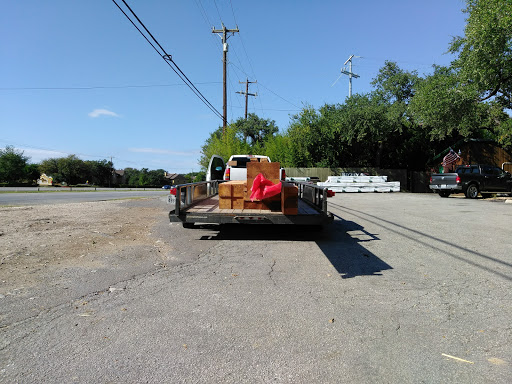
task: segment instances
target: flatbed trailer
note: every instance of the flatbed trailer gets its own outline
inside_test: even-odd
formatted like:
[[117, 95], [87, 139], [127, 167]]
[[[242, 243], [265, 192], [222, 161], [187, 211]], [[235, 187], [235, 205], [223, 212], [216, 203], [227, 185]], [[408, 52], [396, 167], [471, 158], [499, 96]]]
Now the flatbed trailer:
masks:
[[169, 195], [167, 202], [175, 206], [169, 213], [170, 222], [182, 222], [184, 227], [191, 227], [195, 224], [282, 224], [307, 225], [325, 225], [333, 222], [333, 214], [327, 211], [327, 188], [318, 187], [314, 184], [301, 182], [290, 182], [298, 186], [298, 215], [286, 215], [279, 211], [275, 211], [251, 209], [220, 209], [218, 191], [220, 181], [216, 180], [196, 183], [184, 184], [176, 186], [176, 196]]

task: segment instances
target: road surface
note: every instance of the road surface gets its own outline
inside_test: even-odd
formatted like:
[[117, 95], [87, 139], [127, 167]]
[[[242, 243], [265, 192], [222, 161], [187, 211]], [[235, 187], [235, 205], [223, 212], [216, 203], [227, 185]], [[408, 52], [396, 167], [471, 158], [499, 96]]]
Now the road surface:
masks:
[[[433, 194], [338, 194], [328, 202], [337, 219], [325, 232], [260, 226], [218, 228], [210, 226], [189, 230], [168, 222], [166, 204], [161, 200], [125, 202], [130, 211], [149, 205], [157, 211], [155, 227], [148, 229], [154, 242], [169, 247], [163, 255], [147, 245], [124, 253], [121, 245], [97, 253], [103, 258], [91, 266], [62, 266], [57, 287], [44, 291], [45, 281], [4, 294], [0, 352], [0, 382], [203, 383], [509, 383], [512, 376], [512, 203], [452, 198], [443, 199]], [[124, 244], [112, 235], [111, 244]], [[138, 268], [133, 260], [147, 261]]]
[[116, 199], [121, 199], [141, 197], [167, 196], [170, 192], [164, 190], [156, 191], [107, 191], [85, 192], [81, 191], [69, 192], [33, 192], [25, 193], [21, 192], [13, 193], [0, 193], [0, 206], [5, 205], [30, 205], [51, 204], [76, 203], [111, 200]]

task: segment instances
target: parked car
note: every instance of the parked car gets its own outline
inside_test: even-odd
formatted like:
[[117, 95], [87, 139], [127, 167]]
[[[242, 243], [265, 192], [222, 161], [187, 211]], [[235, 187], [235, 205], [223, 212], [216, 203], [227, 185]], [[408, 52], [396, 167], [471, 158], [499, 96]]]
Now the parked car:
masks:
[[442, 197], [447, 197], [451, 194], [456, 193], [464, 193], [466, 197], [474, 199], [481, 193], [483, 197], [491, 193], [508, 193], [512, 194], [512, 178], [511, 174], [498, 167], [489, 165], [463, 165], [457, 167], [455, 173], [446, 173], [432, 174], [429, 185], [430, 189], [437, 193]]
[[171, 185], [164, 185], [163, 187], [162, 185], [162, 189], [171, 189]]

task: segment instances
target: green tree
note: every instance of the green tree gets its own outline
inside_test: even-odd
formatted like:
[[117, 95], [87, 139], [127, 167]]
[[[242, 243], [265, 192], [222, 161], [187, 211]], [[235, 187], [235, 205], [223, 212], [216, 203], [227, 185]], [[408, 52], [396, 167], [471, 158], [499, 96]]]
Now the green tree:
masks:
[[13, 146], [6, 146], [4, 150], [0, 149], [0, 182], [16, 183], [25, 180], [26, 176], [26, 168], [28, 163], [29, 157], [25, 156], [23, 151], [16, 150]]
[[33, 182], [35, 183], [40, 176], [39, 166], [40, 165], [31, 163], [26, 165], [24, 171], [25, 175], [25, 179], [29, 182]]
[[159, 187], [163, 185], [169, 184], [168, 180], [164, 178], [165, 170], [161, 169], [156, 169], [158, 170], [152, 170], [148, 171], [148, 184], [146, 185], [157, 187]]
[[39, 167], [41, 172], [53, 177], [53, 180], [58, 183], [65, 183], [69, 185], [83, 184], [92, 177], [92, 173], [91, 162], [85, 162], [77, 157], [76, 155], [70, 155], [66, 157], [46, 159], [42, 161]]
[[512, 109], [512, 103], [511, 97], [512, 91], [512, 2], [508, 0], [466, 0], [467, 8], [463, 11], [469, 15], [463, 37], [454, 38], [449, 48], [450, 52], [458, 54], [458, 58], [452, 63], [464, 88], [470, 88], [469, 93], [477, 93], [481, 102], [494, 97], [505, 108]]
[[455, 37], [448, 50], [457, 55], [457, 59], [451, 64], [458, 78], [458, 85], [455, 90], [464, 95], [468, 99], [474, 98], [479, 119], [483, 121], [483, 128], [487, 130], [483, 135], [488, 135], [508, 149], [512, 149], [512, 124], [509, 117], [504, 111], [512, 109], [512, 2], [508, 0], [466, 0], [467, 8], [463, 11], [469, 15], [463, 37]]
[[414, 94], [415, 87], [420, 78], [418, 76], [416, 71], [411, 72], [401, 69], [396, 62], [389, 61], [385, 61], [384, 66], [380, 69], [378, 74], [375, 79], [373, 79], [371, 83], [375, 88], [377, 93], [382, 96], [382, 98], [392, 103], [408, 103]]
[[239, 136], [239, 132], [237, 128], [231, 125], [227, 125], [225, 134], [223, 134], [223, 128], [221, 127], [214, 131], [206, 141], [201, 150], [201, 157], [199, 162], [204, 171], [207, 168], [212, 155], [218, 155], [227, 161], [230, 156], [236, 154], [252, 154], [252, 147]]
[[129, 168], [125, 168], [124, 172], [126, 183], [131, 186], [137, 186], [139, 181], [139, 179], [140, 171], [134, 168], [127, 167]]
[[255, 114], [249, 112], [247, 119], [240, 118], [230, 125], [242, 136], [245, 142], [247, 142], [247, 138], [251, 138], [250, 144], [254, 145], [258, 143], [261, 145], [280, 130], [277, 127], [274, 120], [260, 118]]
[[149, 179], [148, 168], [142, 168], [139, 173], [137, 183], [136, 185], [141, 187], [149, 185]]
[[292, 149], [292, 145], [289, 136], [282, 134], [277, 134], [265, 140], [264, 146], [264, 150], [263, 154], [267, 156], [274, 162], [280, 162], [282, 167], [293, 167], [294, 165], [291, 153]]
[[112, 175], [113, 163], [105, 159], [98, 161], [85, 161], [84, 163], [86, 170], [86, 180], [91, 184], [106, 186], [108, 186]]
[[429, 131], [430, 140], [441, 140], [447, 137], [459, 135], [465, 137], [475, 136], [485, 121], [485, 113], [489, 111], [490, 104], [480, 104], [473, 88], [461, 88], [460, 80], [455, 70], [444, 67], [435, 67], [434, 73], [423, 80], [418, 86], [417, 93], [411, 102], [409, 110], [419, 123], [423, 124]]

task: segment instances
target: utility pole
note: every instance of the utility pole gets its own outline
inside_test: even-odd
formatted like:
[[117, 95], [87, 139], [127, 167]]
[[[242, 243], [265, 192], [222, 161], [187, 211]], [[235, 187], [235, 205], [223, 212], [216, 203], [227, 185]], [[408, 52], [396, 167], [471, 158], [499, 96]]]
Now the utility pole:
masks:
[[248, 88], [250, 83], [257, 83], [257, 81], [253, 82], [250, 82], [247, 77], [246, 82], [241, 82], [239, 81], [240, 84], [246, 84], [246, 91], [244, 92], [235, 92], [244, 95], [245, 95], [245, 120], [247, 120], [248, 110], [248, 96], [257, 96], [257, 93], [253, 94], [248, 92], [249, 89]]
[[218, 29], [212, 28], [212, 33], [221, 34], [222, 43], [223, 47], [223, 131], [224, 135], [227, 125], [227, 88], [226, 84], [227, 80], [227, 56], [228, 48], [227, 39], [231, 36], [228, 36], [229, 32], [233, 34], [239, 32], [238, 26], [234, 29], [227, 29], [222, 22], [222, 29]]
[[344, 65], [348, 65], [346, 64], [349, 63], [349, 71], [346, 71], [345, 67], [341, 69], [341, 73], [349, 76], [349, 97], [353, 96], [352, 95], [352, 77], [357, 78], [361, 77], [360, 76], [352, 72], [352, 60], [355, 56], [356, 59], [359, 56], [351, 55], [344, 64]]

